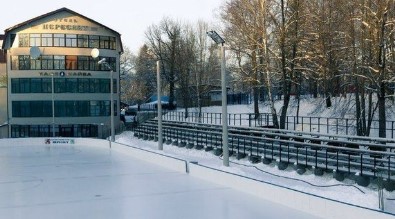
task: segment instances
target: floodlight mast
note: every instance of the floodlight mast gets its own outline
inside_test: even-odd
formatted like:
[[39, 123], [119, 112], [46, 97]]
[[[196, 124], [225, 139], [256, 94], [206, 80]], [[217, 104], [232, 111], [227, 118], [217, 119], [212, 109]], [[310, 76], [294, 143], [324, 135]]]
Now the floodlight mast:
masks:
[[[114, 117], [114, 108], [113, 87], [113, 73], [114, 73], [113, 69], [109, 63], [107, 63], [105, 58], [103, 58], [97, 62], [99, 65], [102, 64], [109, 70], [110, 70], [110, 128], [111, 132], [110, 141], [110, 148], [111, 146], [111, 142], [114, 142], [115, 140], [115, 136]], [[93, 48], [91, 51], [91, 57], [94, 58], [98, 58], [100, 54], [100, 52], [97, 48]]]
[[223, 45], [225, 42], [224, 40], [216, 31], [212, 30], [210, 31], [208, 31], [207, 34], [212, 40], [218, 44], [221, 44], [223, 47]]
[[[99, 59], [98, 64], [104, 64], [110, 71], [110, 110], [111, 110], [110, 114], [111, 120], [110, 118], [111, 133], [110, 142], [114, 142], [115, 140], [115, 134], [114, 119], [114, 115], [113, 90], [113, 70], [111, 66], [107, 63], [105, 58], [104, 58], [100, 60]], [[111, 143], [110, 146], [111, 148]]]
[[224, 45], [225, 41], [216, 31], [212, 30], [207, 32], [207, 34], [215, 43], [220, 44], [221, 44], [221, 79], [222, 111], [222, 139], [223, 161], [223, 165], [225, 166], [229, 166], [229, 159], [228, 138], [228, 126], [227, 121], [228, 123], [227, 114], [227, 92], [226, 85], [225, 64], [226, 66], [225, 59], [225, 49]]

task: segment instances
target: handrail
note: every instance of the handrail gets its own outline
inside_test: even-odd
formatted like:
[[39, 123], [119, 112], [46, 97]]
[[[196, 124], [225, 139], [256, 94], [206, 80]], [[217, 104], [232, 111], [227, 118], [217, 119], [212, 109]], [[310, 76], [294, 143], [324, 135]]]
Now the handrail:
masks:
[[[229, 142], [230, 154], [236, 154], [238, 158], [247, 156], [251, 160], [267, 160], [272, 161], [277, 160], [281, 163], [290, 164], [301, 164], [304, 166], [310, 166], [316, 169], [336, 170], [344, 174], [356, 174], [360, 176], [365, 176], [378, 177], [379, 172], [390, 181], [395, 180], [394, 176], [395, 170], [395, 139], [381, 139], [377, 141], [365, 137], [343, 136], [302, 132], [265, 128], [229, 127]], [[185, 123], [163, 121], [163, 135], [166, 143], [184, 147], [195, 148], [209, 150], [214, 149], [214, 153], [218, 155], [222, 153], [221, 126], [195, 123]], [[154, 139], [157, 134], [157, 125], [155, 120], [151, 120], [139, 126], [135, 131], [136, 135], [147, 140]]]

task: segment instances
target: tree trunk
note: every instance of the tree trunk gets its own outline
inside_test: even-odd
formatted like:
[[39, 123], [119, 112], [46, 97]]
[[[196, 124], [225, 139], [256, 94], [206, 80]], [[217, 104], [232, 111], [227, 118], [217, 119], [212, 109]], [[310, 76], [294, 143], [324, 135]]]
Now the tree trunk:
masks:
[[252, 53], [252, 63], [253, 79], [252, 86], [253, 92], [254, 110], [255, 119], [258, 119], [259, 117], [259, 97], [258, 78], [258, 69], [256, 53], [256, 48], [254, 48], [254, 50]]
[[379, 124], [379, 137], [384, 138], [386, 138], [386, 121], [385, 102], [385, 84], [383, 81], [380, 85], [380, 89], [378, 95], [378, 106]]

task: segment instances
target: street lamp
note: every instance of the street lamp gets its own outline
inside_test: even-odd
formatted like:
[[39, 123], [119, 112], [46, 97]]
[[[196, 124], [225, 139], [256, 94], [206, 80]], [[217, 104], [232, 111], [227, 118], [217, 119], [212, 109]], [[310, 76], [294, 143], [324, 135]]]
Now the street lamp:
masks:
[[[110, 142], [114, 142], [115, 141], [115, 137], [114, 118], [114, 113], [113, 94], [113, 70], [111, 66], [107, 63], [105, 57], [98, 61], [99, 66], [101, 64], [103, 64], [109, 71], [110, 69], [110, 113], [111, 133]], [[99, 57], [100, 52], [99, 51], [97, 48], [94, 48], [93, 50], [92, 48], [91, 55], [94, 59], [95, 58]]]
[[52, 104], [51, 102], [52, 106], [52, 137], [55, 137], [55, 112], [54, 95], [54, 73], [52, 73], [51, 76], [52, 76], [51, 85], [51, 92], [52, 94], [51, 93]]
[[221, 79], [222, 101], [222, 137], [223, 161], [223, 165], [225, 166], [229, 166], [229, 160], [228, 139], [228, 134], [227, 113], [227, 91], [226, 87], [225, 62], [225, 46], [224, 48], [225, 41], [216, 31], [212, 30], [207, 32], [207, 35], [217, 44], [221, 44]]
[[163, 144], [162, 127], [162, 112], [161, 93], [161, 86], [160, 67], [160, 61], [157, 61], [157, 96], [158, 94], [157, 100], [158, 118], [158, 150], [163, 150]]

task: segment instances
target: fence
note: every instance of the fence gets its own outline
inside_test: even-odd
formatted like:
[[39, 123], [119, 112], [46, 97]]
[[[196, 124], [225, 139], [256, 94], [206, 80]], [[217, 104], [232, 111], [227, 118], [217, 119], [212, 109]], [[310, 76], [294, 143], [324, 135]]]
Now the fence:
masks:
[[[324, 171], [329, 171], [334, 173], [334, 177], [340, 181], [344, 180], [345, 175], [354, 176], [358, 176], [356, 180], [358, 184], [366, 186], [370, 183], [369, 177], [375, 178], [380, 177], [384, 178], [389, 190], [394, 190], [395, 180], [394, 176], [395, 172], [395, 140], [352, 136], [331, 135], [262, 128], [251, 128], [229, 127], [229, 154], [239, 159], [247, 157], [252, 163], [261, 162], [268, 164], [275, 161], [279, 163], [278, 167], [284, 169], [289, 165], [295, 164], [298, 169], [305, 171], [306, 167], [313, 167], [315, 175], [322, 175]], [[180, 147], [193, 148], [199, 150], [214, 151], [214, 154], [219, 155], [222, 153], [222, 137], [221, 126], [207, 125], [192, 123], [164, 122], [163, 127], [163, 133], [164, 143]], [[158, 131], [156, 121], [151, 121], [143, 124], [136, 129], [135, 134], [136, 136], [145, 140], [157, 140]]]
[[[285, 126], [287, 130], [301, 131], [333, 134], [356, 135], [357, 131], [356, 123], [356, 119], [332, 118], [312, 117], [298, 116], [300, 117], [292, 116], [287, 116]], [[209, 113], [203, 112], [199, 118], [199, 112], [187, 112], [189, 113], [173, 111], [168, 111], [163, 116], [163, 120], [174, 121], [187, 122], [202, 123], [216, 125], [222, 124], [222, 113]], [[267, 113], [262, 113], [257, 117], [252, 113], [230, 114], [228, 116], [228, 125], [250, 127], [273, 127], [273, 118], [271, 114]], [[395, 138], [395, 121], [386, 121], [386, 130], [387, 138]], [[378, 135], [378, 120], [373, 120], [370, 133], [370, 136], [377, 137]]]

